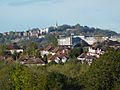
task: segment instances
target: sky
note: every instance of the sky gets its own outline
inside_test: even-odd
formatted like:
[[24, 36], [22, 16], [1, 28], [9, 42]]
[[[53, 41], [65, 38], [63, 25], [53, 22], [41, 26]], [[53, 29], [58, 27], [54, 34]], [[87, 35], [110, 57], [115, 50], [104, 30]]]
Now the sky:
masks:
[[96, 27], [96, 28], [107, 29], [115, 31], [119, 33], [120, 33], [120, 0], [0, 0], [0, 32], [13, 31], [23, 31], [27, 30], [31, 28], [43, 28], [51, 26], [54, 26], [57, 21], [59, 25], [67, 24], [72, 25], [74, 25], [78, 23], [83, 26]]

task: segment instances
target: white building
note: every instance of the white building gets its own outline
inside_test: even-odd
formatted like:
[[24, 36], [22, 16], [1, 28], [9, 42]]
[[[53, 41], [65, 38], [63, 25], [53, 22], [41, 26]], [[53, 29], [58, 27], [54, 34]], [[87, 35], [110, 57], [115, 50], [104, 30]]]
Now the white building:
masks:
[[10, 50], [11, 54], [14, 54], [16, 51], [18, 53], [23, 52], [23, 49], [13, 49], [15, 50]]
[[45, 29], [40, 29], [40, 34], [47, 33], [49, 33], [49, 28], [43, 28]]
[[58, 45], [71, 46], [72, 45], [71, 42], [71, 37], [68, 37], [64, 38], [58, 39]]
[[120, 42], [120, 37], [116, 36], [111, 36], [109, 39], [109, 40], [116, 41]]
[[108, 39], [108, 37], [100, 37], [102, 38], [96, 37], [87, 37], [79, 35], [75, 36], [72, 37], [78, 37], [85, 41], [90, 45], [94, 44], [94, 43], [98, 42], [97, 38], [100, 39], [101, 43], [102, 42]]
[[81, 61], [83, 65], [84, 62], [87, 62], [90, 66], [92, 62], [95, 58], [100, 58], [100, 54], [101, 55], [105, 52], [98, 48], [96, 49], [94, 49], [90, 47], [89, 48], [87, 53], [84, 53], [77, 57], [77, 59]]

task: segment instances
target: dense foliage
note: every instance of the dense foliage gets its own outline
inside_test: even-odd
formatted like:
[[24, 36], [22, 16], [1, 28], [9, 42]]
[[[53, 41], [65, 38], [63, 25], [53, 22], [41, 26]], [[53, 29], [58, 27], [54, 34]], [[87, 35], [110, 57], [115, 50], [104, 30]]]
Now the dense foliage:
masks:
[[102, 57], [94, 61], [91, 66], [88, 65], [84, 63], [85, 64], [80, 64], [82, 63], [75, 59], [72, 59], [68, 62], [64, 64], [48, 64], [44, 66], [29, 66], [22, 65], [16, 62], [15, 62], [11, 64], [6, 64], [6, 62], [1, 61], [0, 64], [0, 90], [119, 90], [120, 86], [120, 50], [109, 49]]

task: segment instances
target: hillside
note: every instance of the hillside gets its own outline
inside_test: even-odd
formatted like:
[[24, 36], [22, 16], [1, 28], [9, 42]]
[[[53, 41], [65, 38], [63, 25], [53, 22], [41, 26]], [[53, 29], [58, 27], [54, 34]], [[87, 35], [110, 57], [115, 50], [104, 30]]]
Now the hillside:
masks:
[[[58, 26], [57, 31], [60, 32], [65, 32], [70, 31], [74, 33], [74, 34], [78, 34], [88, 36], [96, 36], [97, 35], [110, 37], [111, 36], [119, 36], [120, 34], [117, 33], [117, 32], [109, 30], [105, 30], [98, 28], [91, 27], [91, 28], [87, 26], [82, 26], [79, 24], [77, 24], [73, 26], [68, 25], [64, 24], [65, 25]], [[48, 29], [51, 29], [51, 31], [55, 31], [56, 29], [51, 27]]]

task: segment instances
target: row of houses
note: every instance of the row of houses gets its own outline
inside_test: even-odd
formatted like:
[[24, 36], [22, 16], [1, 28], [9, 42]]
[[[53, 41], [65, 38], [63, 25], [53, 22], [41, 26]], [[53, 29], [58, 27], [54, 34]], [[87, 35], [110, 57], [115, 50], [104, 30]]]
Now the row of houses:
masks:
[[[104, 54], [105, 50], [104, 47], [105, 49], [105, 45], [112, 47], [116, 47], [115, 48], [120, 46], [120, 43], [118, 42], [107, 40], [101, 43], [100, 42], [92, 45], [88, 45], [87, 48], [88, 48], [87, 52], [83, 53], [76, 58], [83, 63], [88, 63], [90, 66], [93, 61], [94, 60], [97, 58], [100, 58], [101, 55]], [[75, 47], [70, 48], [72, 47], [68, 47], [72, 44], [67, 44], [63, 45], [63, 44], [61, 45], [56, 46], [58, 47], [54, 47], [50, 45], [46, 47], [42, 50], [40, 50], [41, 54], [41, 55], [43, 58], [45, 54], [46, 55], [48, 59], [48, 63], [52, 62], [59, 63], [64, 63], [68, 61], [69, 61], [69, 57], [68, 53], [71, 51], [69, 50]], [[38, 65], [38, 62], [37, 62], [36, 58], [33, 58], [29, 57], [29, 58], [22, 60], [21, 64], [22, 63], [23, 64], [26, 64], [30, 61], [28, 60], [34, 59], [32, 60], [36, 62], [33, 63]], [[19, 53], [19, 52], [23, 52], [23, 50], [21, 49], [14, 49], [9, 51], [11, 51], [11, 53], [14, 53], [15, 51]], [[77, 42], [80, 43], [82, 42], [78, 40]], [[43, 63], [41, 64], [43, 65], [45, 64]], [[41, 62], [39, 63], [40, 65], [41, 63]], [[70, 43], [70, 38], [69, 41]], [[66, 41], [65, 43], [67, 43]], [[23, 62], [24, 60], [24, 63]]]
[[[48, 46], [42, 50], [39, 52], [41, 52], [41, 56], [44, 57], [45, 54], [48, 58], [48, 63], [52, 62], [59, 63], [64, 63], [68, 61], [69, 61], [69, 57], [68, 53], [70, 52], [70, 48], [61, 46], [55, 47], [54, 47], [50, 45]], [[90, 65], [95, 58], [99, 58], [100, 56], [101, 55], [105, 52], [101, 50], [102, 49], [90, 47], [89, 46], [88, 51], [87, 53], [83, 53], [76, 58], [81, 61], [83, 63], [87, 62], [89, 65]], [[37, 58], [28, 56], [27, 57], [25, 56], [26, 57], [21, 57], [19, 60], [21, 64], [32, 65], [36, 65], [34, 64], [39, 65], [45, 65], [45, 63], [41, 58]], [[23, 49], [17, 48], [19, 49], [15, 48], [14, 49], [12, 48], [10, 48], [9, 52], [10, 50], [11, 54], [14, 54], [14, 52], [21, 53], [19, 52], [23, 52]]]
[[42, 56], [47, 55], [48, 57], [48, 63], [50, 62], [61, 63], [59, 62], [66, 63], [64, 62], [68, 61], [69, 57], [68, 58], [69, 48], [67, 47], [55, 47], [50, 46], [46, 47], [43, 51], [42, 49], [41, 54]]
[[5, 36], [10, 35], [11, 34], [15, 36], [22, 37], [38, 37], [44, 34], [50, 33], [49, 32], [49, 28], [45, 28], [41, 29], [37, 28], [32, 28], [34, 29], [29, 29], [28, 31], [22, 32], [6, 32], [2, 34]]

